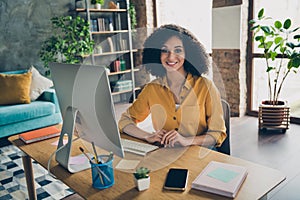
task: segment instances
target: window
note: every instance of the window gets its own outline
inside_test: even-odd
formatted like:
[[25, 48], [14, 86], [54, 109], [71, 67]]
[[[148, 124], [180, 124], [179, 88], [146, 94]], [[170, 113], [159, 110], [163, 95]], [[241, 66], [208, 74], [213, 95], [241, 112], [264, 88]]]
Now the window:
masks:
[[[253, 13], [254, 19], [257, 15], [257, 14], [261, 8], [265, 8], [265, 16], [271, 16], [273, 19], [284, 20], [289, 17], [293, 22], [292, 26], [296, 27], [300, 26], [300, 0], [289, 0], [285, 1], [279, 0], [273, 0], [271, 4], [269, 0], [253, 0]], [[266, 69], [264, 60], [260, 58], [261, 53], [261, 49], [257, 49], [257, 45], [254, 41], [253, 45], [252, 60], [252, 65], [251, 72], [252, 70], [251, 91], [251, 111], [258, 111], [258, 107], [261, 101], [268, 98]], [[287, 100], [291, 108], [292, 121], [296, 122], [300, 122], [300, 96], [298, 91], [300, 91], [300, 73], [298, 72], [297, 74], [291, 73], [287, 78], [284, 84], [282, 93], [281, 94], [282, 99]]]

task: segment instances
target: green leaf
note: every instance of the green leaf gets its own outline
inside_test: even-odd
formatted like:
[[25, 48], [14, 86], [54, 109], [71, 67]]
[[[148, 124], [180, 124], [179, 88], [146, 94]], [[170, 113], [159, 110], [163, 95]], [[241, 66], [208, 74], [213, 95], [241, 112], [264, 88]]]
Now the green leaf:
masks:
[[292, 31], [292, 32], [296, 32], [300, 27], [298, 27], [293, 30]]
[[264, 13], [264, 8], [262, 8], [258, 13], [258, 18], [261, 19], [263, 17]]
[[256, 20], [254, 19], [250, 20], [249, 19], [249, 24], [255, 24], [256, 22]]
[[281, 37], [277, 37], [274, 39], [274, 43], [277, 44], [282, 43], [280, 42], [284, 39]]
[[267, 49], [270, 49], [273, 44], [273, 41], [268, 41], [265, 45], [266, 50]]
[[294, 45], [292, 42], [287, 42], [286, 45], [287, 46], [291, 48], [292, 49], [294, 49], [295, 46]]
[[264, 48], [265, 46], [263, 43], [261, 44], [260, 45], [259, 43], [258, 48]]
[[271, 29], [267, 26], [261, 26], [261, 28], [265, 33], [270, 34], [271, 34]]
[[296, 68], [298, 68], [300, 65], [300, 57], [299, 56], [297, 57], [296, 58], [292, 60], [292, 66]]
[[296, 39], [300, 39], [300, 35], [296, 35], [292, 38]]
[[256, 36], [255, 39], [257, 41], [261, 41], [259, 40], [263, 39], [263, 36]]
[[284, 29], [289, 29], [291, 25], [291, 20], [290, 19], [286, 19], [283, 26]]
[[286, 47], [282, 47], [281, 45], [280, 50], [280, 51], [283, 55], [286, 50]]
[[268, 67], [266, 71], [267, 72], [271, 72], [269, 71], [276, 69], [273, 67]]
[[270, 52], [270, 58], [274, 61], [276, 57], [278, 54], [274, 51], [275, 52]]
[[251, 27], [250, 30], [253, 31], [259, 27], [259, 25], [258, 25]]
[[279, 21], [275, 21], [274, 26], [278, 29], [280, 29], [282, 27], [282, 23]]

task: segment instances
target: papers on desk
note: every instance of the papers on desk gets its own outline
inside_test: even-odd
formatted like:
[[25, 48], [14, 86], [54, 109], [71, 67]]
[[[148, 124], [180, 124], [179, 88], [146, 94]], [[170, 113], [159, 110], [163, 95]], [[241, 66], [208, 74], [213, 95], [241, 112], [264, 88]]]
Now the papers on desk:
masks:
[[234, 198], [239, 190], [247, 175], [247, 170], [245, 167], [231, 164], [224, 163], [213, 161], [211, 161], [203, 170], [198, 176], [192, 183], [192, 188], [221, 195], [228, 197]]

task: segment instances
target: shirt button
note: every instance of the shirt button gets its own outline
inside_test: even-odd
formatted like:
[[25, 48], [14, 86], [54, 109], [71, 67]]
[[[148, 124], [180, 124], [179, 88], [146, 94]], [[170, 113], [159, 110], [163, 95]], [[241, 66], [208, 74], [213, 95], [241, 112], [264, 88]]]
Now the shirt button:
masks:
[[178, 131], [178, 128], [175, 128], [175, 131]]
[[176, 116], [175, 117], [174, 115], [173, 120], [176, 120]]

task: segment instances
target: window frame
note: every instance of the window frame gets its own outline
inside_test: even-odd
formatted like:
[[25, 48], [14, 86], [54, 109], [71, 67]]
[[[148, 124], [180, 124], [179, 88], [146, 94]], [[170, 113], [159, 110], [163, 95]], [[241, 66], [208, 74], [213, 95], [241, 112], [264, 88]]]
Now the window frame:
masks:
[[[255, 58], [259, 58], [263, 56], [263, 54], [261, 53], [255, 53], [254, 50], [253, 46], [254, 44], [253, 35], [250, 29], [251, 29], [252, 25], [248, 23], [248, 31], [247, 52], [247, 59], [246, 63], [247, 71], [246, 69], [247, 77], [247, 89], [248, 93], [247, 98], [247, 110], [246, 114], [250, 116], [258, 116], [258, 111], [252, 110], [252, 104], [253, 104], [252, 100], [252, 96], [254, 95], [252, 91], [254, 82], [254, 78], [253, 73], [255, 67], [253, 61]], [[248, 14], [248, 18], [249, 20], [254, 18], [255, 14], [254, 12], [254, 8], [255, 0], [249, 0]], [[300, 124], [300, 118], [290, 116], [290, 121], [291, 123]], [[278, 58], [282, 57], [282, 55], [277, 55]]]

